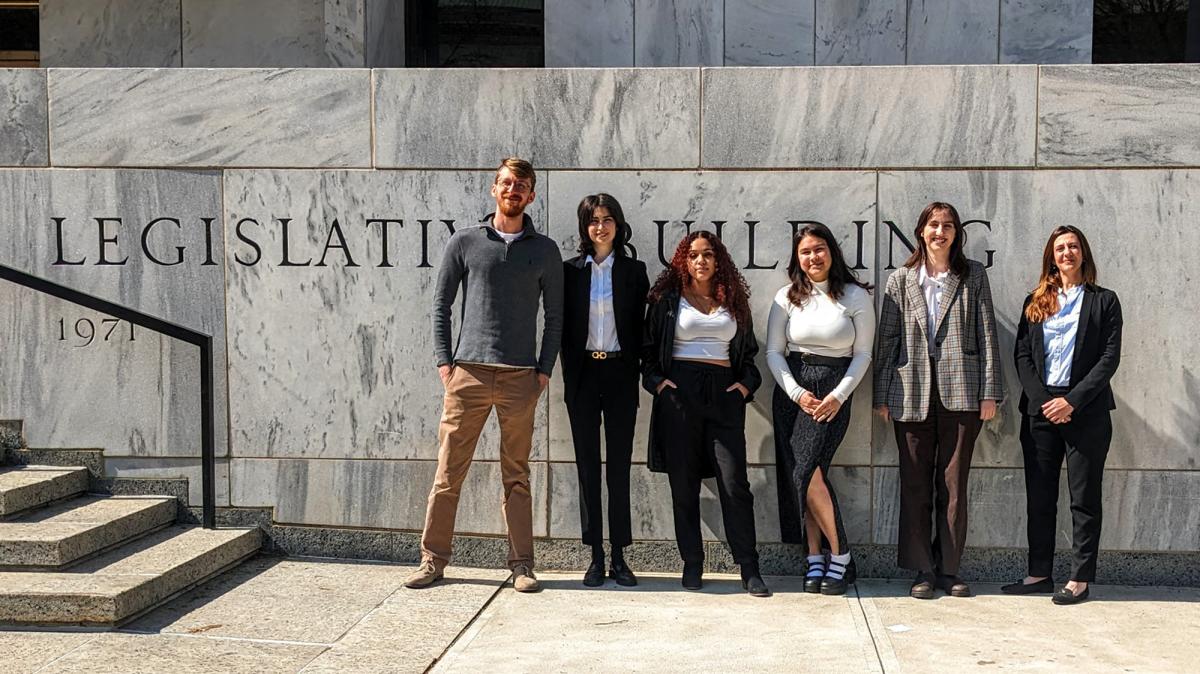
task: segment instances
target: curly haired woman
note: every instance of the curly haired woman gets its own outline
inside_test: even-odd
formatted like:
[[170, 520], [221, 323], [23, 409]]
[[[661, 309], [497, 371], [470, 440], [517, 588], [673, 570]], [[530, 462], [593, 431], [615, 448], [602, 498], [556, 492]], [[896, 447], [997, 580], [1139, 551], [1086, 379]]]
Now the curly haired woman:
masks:
[[689, 233], [678, 245], [670, 265], [663, 270], [650, 292], [643, 347], [643, 386], [654, 395], [649, 444], [649, 469], [668, 473], [672, 496], [676, 539], [684, 565], [682, 584], [687, 590], [701, 589], [704, 554], [700, 523], [700, 487], [702, 478], [716, 476], [726, 535], [735, 561], [739, 564], [744, 588], [753, 596], [770, 595], [759, 570], [752, 496], [746, 472], [745, 407], [762, 380], [753, 359], [758, 349], [751, 322], [748, 287], [718, 236], [706, 230]]

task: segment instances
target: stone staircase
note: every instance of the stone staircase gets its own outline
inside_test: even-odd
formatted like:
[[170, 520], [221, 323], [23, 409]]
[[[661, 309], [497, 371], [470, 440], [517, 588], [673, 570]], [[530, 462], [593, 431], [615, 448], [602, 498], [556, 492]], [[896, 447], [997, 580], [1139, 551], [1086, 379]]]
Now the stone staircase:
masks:
[[63, 625], [116, 626], [217, 575], [257, 553], [263, 540], [258, 528], [208, 530], [176, 523], [179, 501], [171, 496], [114, 496], [88, 493], [89, 471], [84, 467], [29, 465], [0, 466], [0, 625]]

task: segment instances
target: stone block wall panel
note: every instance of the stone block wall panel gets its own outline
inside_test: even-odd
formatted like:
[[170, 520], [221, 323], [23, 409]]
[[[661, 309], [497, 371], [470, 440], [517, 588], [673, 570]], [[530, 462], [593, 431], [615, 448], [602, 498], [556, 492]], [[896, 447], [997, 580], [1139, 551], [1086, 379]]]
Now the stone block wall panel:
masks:
[[39, 4], [40, 62], [43, 67], [178, 67], [182, 65], [180, 0], [90, 0], [84, 3], [77, 0], [41, 0]]
[[726, 0], [724, 9], [725, 41], [724, 66], [797, 66], [814, 65], [815, 3], [790, 0]]
[[[370, 167], [370, 74], [368, 70], [160, 69], [60, 69], [49, 71], [51, 156], [54, 166], [237, 167]], [[186, 95], [201, 90], [204, 96]]]
[[566, 1], [544, 3], [545, 39], [545, 63], [547, 67], [630, 67], [634, 65], [634, 0], [564, 0]]
[[634, 66], [645, 67], [716, 66], [724, 65], [724, 2], [720, 0], [634, 0], [635, 26], [634, 32], [635, 46]]
[[712, 69], [703, 70], [702, 135], [702, 166], [707, 167], [753, 168], [992, 167], [1034, 166], [1037, 70], [1030, 66], [999, 67], [932, 66], [900, 68]]
[[538, 168], [686, 168], [698, 165], [699, 102], [698, 73], [695, 69], [546, 69], [474, 70], [405, 69], [375, 71], [375, 162], [379, 168], [492, 168], [504, 157], [515, 155], [530, 159]]
[[31, 69], [0, 69], [0, 167], [17, 167], [46, 166], [48, 162], [47, 101], [46, 71]]
[[1167, 65], [1073, 66], [1048, 66], [1040, 68], [1038, 124], [1038, 164], [1042, 167], [1141, 167], [1200, 166], [1200, 81], [1200, 64], [1171, 64]]
[[1094, 0], [1000, 0], [1000, 63], [1029, 63], [1046, 64], [1091, 63]]

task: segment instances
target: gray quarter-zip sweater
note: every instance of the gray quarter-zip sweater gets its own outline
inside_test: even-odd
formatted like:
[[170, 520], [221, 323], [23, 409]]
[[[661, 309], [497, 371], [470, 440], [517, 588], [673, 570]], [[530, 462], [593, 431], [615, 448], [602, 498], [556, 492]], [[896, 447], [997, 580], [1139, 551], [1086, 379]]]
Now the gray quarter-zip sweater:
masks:
[[[482, 219], [486, 224], [456, 231], [446, 245], [434, 292], [433, 323], [435, 353], [438, 366], [463, 362], [534, 368], [549, 376], [560, 348], [563, 315], [563, 290], [561, 253], [556, 242], [536, 231], [528, 215], [524, 216], [523, 232], [511, 243], [507, 243], [491, 226], [493, 213]], [[451, 314], [460, 286], [462, 290], [461, 322], [457, 342], [452, 339]], [[535, 355], [539, 295], [544, 315], [540, 354]]]

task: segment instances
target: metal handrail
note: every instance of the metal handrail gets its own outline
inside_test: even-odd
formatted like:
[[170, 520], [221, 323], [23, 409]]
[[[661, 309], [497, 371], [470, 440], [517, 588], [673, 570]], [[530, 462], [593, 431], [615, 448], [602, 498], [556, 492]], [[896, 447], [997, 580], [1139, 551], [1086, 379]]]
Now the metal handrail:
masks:
[[14, 283], [111, 316], [176, 339], [195, 345], [200, 348], [202, 491], [202, 526], [207, 529], [216, 529], [215, 466], [213, 383], [212, 371], [213, 359], [212, 336], [58, 284], [40, 277], [0, 264], [0, 278]]

